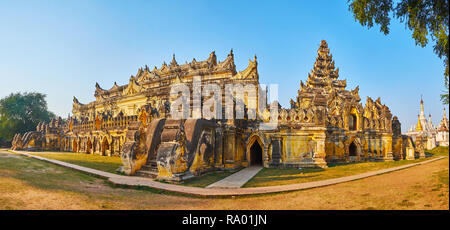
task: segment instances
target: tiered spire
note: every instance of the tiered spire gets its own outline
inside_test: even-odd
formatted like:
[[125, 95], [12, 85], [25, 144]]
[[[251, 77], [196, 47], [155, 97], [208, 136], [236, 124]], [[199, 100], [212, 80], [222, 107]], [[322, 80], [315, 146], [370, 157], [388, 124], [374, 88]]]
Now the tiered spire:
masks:
[[339, 76], [339, 69], [335, 67], [335, 63], [332, 58], [328, 45], [325, 40], [322, 40], [317, 52], [318, 54], [316, 61], [312, 70], [310, 74], [308, 74], [308, 78], [306, 84], [308, 86], [317, 87], [322, 87], [328, 85], [340, 88], [345, 88], [345, 81], [337, 80]]
[[425, 119], [424, 110], [423, 102], [422, 95], [421, 96], [421, 102], [420, 100], [421, 106], [420, 117], [421, 119]]
[[439, 131], [446, 131], [448, 132], [449, 130], [449, 126], [448, 128], [449, 123], [447, 119], [445, 107], [444, 106], [443, 117], [439, 125], [438, 130]]

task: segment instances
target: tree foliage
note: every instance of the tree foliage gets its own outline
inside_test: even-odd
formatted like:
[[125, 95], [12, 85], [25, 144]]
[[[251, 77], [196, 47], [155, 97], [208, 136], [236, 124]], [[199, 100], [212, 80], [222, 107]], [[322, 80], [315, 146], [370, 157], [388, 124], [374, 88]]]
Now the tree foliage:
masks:
[[448, 83], [449, 69], [448, 62], [449, 46], [448, 42], [449, 24], [449, 0], [399, 0], [394, 7], [394, 0], [348, 0], [349, 4], [349, 10], [353, 13], [355, 20], [359, 21], [361, 25], [366, 26], [369, 28], [373, 27], [374, 23], [380, 25], [380, 31], [386, 35], [389, 33], [389, 28], [391, 16], [397, 18], [409, 28], [412, 32], [412, 37], [418, 46], [425, 47], [428, 43], [430, 37], [435, 43], [433, 48], [436, 55], [440, 58], [444, 58], [444, 65], [445, 69], [444, 74], [444, 91], [441, 95], [441, 99], [443, 103], [448, 104], [449, 100], [449, 87]]
[[28, 131], [35, 130], [38, 123], [42, 121], [49, 122], [51, 118], [56, 117], [53, 113], [48, 111], [47, 107], [47, 103], [45, 99], [46, 95], [39, 93], [11, 93], [10, 95], [4, 98], [0, 99], [0, 138], [7, 140], [11, 140], [15, 133], [20, 133], [22, 134]]

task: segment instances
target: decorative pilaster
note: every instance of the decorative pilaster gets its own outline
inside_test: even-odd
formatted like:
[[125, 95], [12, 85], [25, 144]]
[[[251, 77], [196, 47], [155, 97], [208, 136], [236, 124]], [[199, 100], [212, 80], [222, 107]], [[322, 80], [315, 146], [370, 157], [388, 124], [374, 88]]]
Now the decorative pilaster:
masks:
[[383, 156], [383, 160], [386, 161], [393, 161], [394, 159], [392, 152], [392, 135], [390, 134], [383, 134], [382, 137], [382, 142]]
[[370, 157], [369, 154], [369, 139], [368, 134], [364, 134], [363, 141], [364, 139], [362, 149], [364, 156], [364, 160], [367, 161], [368, 161]]
[[273, 136], [275, 137], [272, 137], [272, 161], [270, 164], [270, 166], [278, 167], [281, 163], [282, 147], [282, 142], [281, 137], [277, 136]]
[[425, 149], [426, 141], [427, 141], [425, 136], [421, 135], [418, 135], [416, 138], [416, 151], [419, 159], [420, 158], [424, 158], [426, 157], [425, 153]]
[[265, 167], [269, 167], [270, 162], [268, 161], [270, 160], [269, 157], [269, 146], [267, 143], [265, 147], [264, 145], [263, 156], [263, 166]]
[[322, 168], [327, 168], [327, 164], [325, 160], [326, 154], [325, 150], [325, 146], [326, 134], [324, 133], [318, 133], [313, 136], [313, 139], [316, 143], [316, 151], [314, 154], [314, 164]]

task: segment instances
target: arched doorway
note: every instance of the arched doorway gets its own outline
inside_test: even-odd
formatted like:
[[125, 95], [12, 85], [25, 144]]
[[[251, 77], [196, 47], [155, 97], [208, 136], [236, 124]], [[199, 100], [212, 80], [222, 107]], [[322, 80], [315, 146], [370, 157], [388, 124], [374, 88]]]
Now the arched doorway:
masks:
[[106, 137], [104, 137], [103, 140], [101, 148], [101, 153], [102, 155], [106, 155], [107, 151], [108, 149], [109, 151], [109, 145], [108, 141]]
[[78, 150], [77, 140], [75, 138], [73, 141], [72, 150], [73, 152], [77, 152]]
[[356, 158], [357, 154], [357, 147], [354, 142], [352, 142], [349, 147], [349, 156], [355, 156]]
[[262, 165], [263, 161], [262, 154], [262, 148], [260, 145], [258, 141], [255, 141], [250, 148], [250, 164], [251, 166], [256, 165]]

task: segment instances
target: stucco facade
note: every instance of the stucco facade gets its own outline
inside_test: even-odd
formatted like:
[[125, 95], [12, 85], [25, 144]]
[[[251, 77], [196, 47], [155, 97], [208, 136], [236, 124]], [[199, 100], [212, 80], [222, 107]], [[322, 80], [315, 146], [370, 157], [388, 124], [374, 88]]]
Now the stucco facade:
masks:
[[[248, 67], [242, 71], [236, 71], [233, 51], [222, 62], [218, 62], [214, 52], [204, 61], [195, 61], [181, 65], [176, 62], [175, 55], [170, 64], [150, 70], [147, 66], [138, 70], [136, 76], [131, 76], [127, 85], [120, 86], [115, 83], [110, 89], [103, 89], [96, 83], [95, 101], [84, 105], [74, 98], [72, 116], [64, 123], [57, 126], [58, 141], [52, 148], [59, 150], [107, 155], [120, 155], [123, 162], [122, 172], [131, 175], [140, 175], [172, 180], [183, 180], [208, 171], [234, 169], [255, 164], [267, 167], [324, 167], [333, 162], [387, 161], [407, 158], [407, 152], [416, 148], [409, 138], [401, 135], [400, 122], [380, 100], [368, 97], [364, 106], [360, 101], [359, 86], [352, 90], [346, 89], [346, 80], [341, 80], [327, 43], [323, 40], [318, 49], [316, 61], [305, 82], [301, 81], [297, 97], [291, 100], [291, 108], [283, 108], [275, 101], [267, 103], [267, 90], [259, 85], [258, 63], [256, 57], [249, 61]], [[216, 108], [224, 115], [220, 118], [207, 119], [196, 116], [195, 104], [199, 101], [203, 103], [216, 95], [200, 94], [195, 90], [206, 90], [196, 85], [216, 84], [222, 93], [227, 91], [227, 85], [244, 85], [242, 94], [238, 89], [228, 99], [225, 92], [219, 97], [222, 104]], [[172, 86], [180, 84], [186, 85], [190, 92], [189, 105], [194, 105], [187, 119], [174, 119], [171, 114], [175, 97], [170, 94]], [[232, 109], [237, 110], [242, 100], [244, 116], [239, 118], [233, 111], [231, 119], [225, 115], [227, 100], [232, 101]], [[26, 148], [30, 146], [19, 135], [14, 143], [16, 148]], [[44, 124], [39, 126], [36, 132], [44, 136], [48, 133], [41, 128]], [[252, 86], [257, 90], [257, 94], [246, 90]]]

